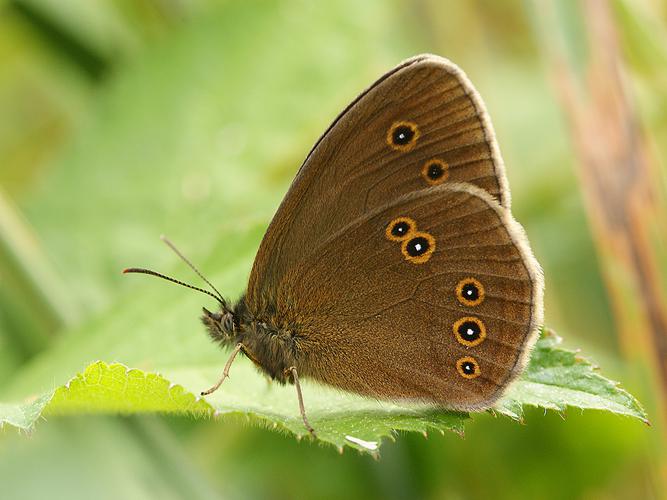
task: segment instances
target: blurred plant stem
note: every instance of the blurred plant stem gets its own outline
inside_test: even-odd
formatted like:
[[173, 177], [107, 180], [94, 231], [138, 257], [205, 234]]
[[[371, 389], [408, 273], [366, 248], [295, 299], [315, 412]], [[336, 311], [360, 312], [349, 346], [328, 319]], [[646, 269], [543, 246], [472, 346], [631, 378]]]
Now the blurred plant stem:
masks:
[[[648, 146], [649, 142], [631, 93], [619, 41], [620, 26], [615, 21], [611, 2], [604, 0], [587, 0], [577, 4], [578, 15], [573, 16], [572, 6], [566, 7], [554, 0], [535, 0], [536, 26], [554, 84], [568, 123], [573, 143], [578, 156], [579, 177], [605, 281], [612, 302], [621, 343], [626, 355], [634, 359], [652, 360], [657, 384], [662, 390], [658, 397], [664, 423], [667, 419], [667, 301], [661, 280], [659, 251], [665, 244], [664, 216], [666, 204], [656, 160]], [[565, 32], [573, 30], [573, 17], [584, 20], [583, 26], [574, 26], [583, 30], [584, 52], [573, 55], [572, 47], [565, 47]]]
[[12, 335], [13, 341], [21, 345], [22, 356], [28, 358], [47, 346], [53, 334], [62, 327], [74, 324], [80, 315], [77, 308], [68, 298], [72, 296], [66, 292], [66, 286], [57, 275], [41, 250], [39, 243], [10, 199], [0, 189], [0, 277], [1, 281], [0, 294], [2, 304], [10, 304], [2, 314], [2, 321], [8, 324], [6, 330]]

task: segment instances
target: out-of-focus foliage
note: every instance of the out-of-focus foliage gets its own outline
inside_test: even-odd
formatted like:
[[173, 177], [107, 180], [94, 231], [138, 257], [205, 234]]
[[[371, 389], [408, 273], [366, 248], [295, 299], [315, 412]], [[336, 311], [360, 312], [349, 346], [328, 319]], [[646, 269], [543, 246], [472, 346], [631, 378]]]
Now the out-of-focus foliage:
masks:
[[[553, 93], [534, 18], [542, 13], [542, 2], [341, 1], [335, 2], [229, 0], [225, 2], [32, 0], [0, 2], [0, 399], [7, 400], [44, 389], [27, 381], [47, 380], [50, 387], [72, 375], [77, 353], [68, 354], [69, 333], [86, 322], [91, 357], [122, 362], [130, 355], [109, 335], [98, 335], [98, 326], [115, 320], [134, 334], [141, 349], [179, 366], [192, 345], [208, 348], [207, 367], [221, 366], [225, 358], [207, 343], [197, 319], [201, 298], [161, 284], [120, 278], [119, 269], [128, 265], [147, 265], [188, 277], [181, 264], [158, 243], [157, 235], [168, 233], [228, 296], [240, 294], [251, 264], [252, 251], [305, 154], [334, 116], [357, 92], [403, 58], [419, 52], [436, 52], [453, 60], [465, 69], [488, 104], [508, 169], [515, 214], [525, 227], [546, 275], [546, 321], [566, 338], [567, 347], [580, 346], [645, 403], [650, 417], [660, 414], [646, 359], [623, 360], [601, 274], [583, 208], [566, 123]], [[220, 422], [162, 418], [55, 418], [39, 424], [30, 440], [5, 430], [0, 437], [0, 479], [7, 498], [136, 498], [295, 497], [449, 497], [542, 498], [662, 496], [666, 466], [664, 430], [658, 417], [651, 429], [630, 420], [596, 413], [568, 412], [566, 420], [529, 411], [524, 426], [482, 415], [467, 426], [466, 438], [405, 436], [384, 448], [381, 461], [336, 452], [244, 425], [243, 419]], [[647, 1], [614, 3], [632, 88], [638, 97], [643, 123], [664, 166], [665, 93], [665, 6]], [[575, 1], [562, 2], [568, 43], [582, 68], [586, 67], [585, 26]], [[176, 328], [168, 343], [157, 341], [151, 330]], [[139, 295], [147, 296], [148, 311], [128, 307]], [[56, 353], [66, 362], [51, 373], [47, 360]], [[153, 371], [151, 355], [132, 365]], [[177, 326], [167, 322], [178, 314]]]

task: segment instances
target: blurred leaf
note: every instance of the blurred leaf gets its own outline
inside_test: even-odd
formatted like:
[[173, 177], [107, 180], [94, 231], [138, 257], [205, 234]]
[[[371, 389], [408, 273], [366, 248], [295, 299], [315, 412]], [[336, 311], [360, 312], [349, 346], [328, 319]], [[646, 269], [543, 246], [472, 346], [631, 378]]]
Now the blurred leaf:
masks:
[[[101, 64], [119, 54], [129, 52], [137, 43], [136, 29], [133, 30], [128, 20], [123, 18], [119, 8], [112, 2], [105, 0], [84, 1], [78, 0], [19, 0], [13, 3], [13, 8], [20, 13], [56, 48], [67, 51], [70, 58], [84, 58], [95, 64]], [[74, 11], [77, 15], [73, 16]]]
[[[163, 376], [100, 361], [93, 363], [67, 383], [27, 404], [0, 406], [0, 420], [23, 429], [30, 429], [40, 414], [121, 413], [157, 412], [206, 416], [240, 413], [278, 429], [285, 429], [300, 437], [307, 434], [300, 417], [294, 389], [270, 383], [257, 374], [251, 363], [239, 361], [233, 367], [231, 380], [204, 402], [179, 385], [173, 385]], [[371, 453], [377, 452], [382, 439], [393, 437], [395, 431], [429, 432], [447, 430], [462, 434], [467, 414], [437, 410], [420, 405], [401, 405], [374, 400], [305, 382], [304, 387], [308, 416], [320, 440], [342, 449], [346, 445]], [[647, 421], [644, 411], [635, 399], [612, 382], [593, 371], [593, 366], [573, 353], [559, 347], [560, 338], [550, 332], [540, 339], [524, 376], [512, 386], [509, 393], [495, 408], [499, 412], [519, 419], [524, 405], [560, 410], [570, 407], [601, 409]], [[204, 387], [219, 374], [206, 366], [193, 365], [179, 369], [173, 380], [182, 380], [185, 387]], [[194, 380], [201, 382], [193, 386]]]
[[4, 119], [0, 121], [0, 184], [11, 197], [20, 197], [48, 168], [49, 163], [67, 141], [68, 135], [75, 130], [85, 114], [86, 105], [90, 102], [90, 84], [68, 60], [53, 56], [49, 45], [40, 41], [31, 25], [10, 7], [5, 7], [0, 15], [0, 110]]
[[[94, 498], [98, 500], [143, 500], [156, 497], [161, 500], [204, 499], [209, 500], [222, 498], [213, 491], [211, 483], [192, 462], [177, 438], [159, 418], [119, 418], [87, 416], [53, 420], [28, 439], [14, 433], [4, 432], [0, 452], [0, 473], [3, 499], [50, 499], [87, 500]], [[34, 478], [35, 471], [40, 471], [39, 479]]]
[[[12, 283], [11, 290], [14, 295], [18, 295], [21, 288], [25, 289], [24, 293], [31, 298], [25, 301], [40, 309], [41, 323], [47, 323], [51, 331], [57, 327], [74, 324], [78, 320], [79, 313], [67, 294], [67, 290], [60, 277], [55, 274], [35, 235], [31, 233], [31, 229], [15, 206], [0, 187], [0, 257], [0, 275], [4, 281]], [[49, 328], [44, 328], [50, 333]]]

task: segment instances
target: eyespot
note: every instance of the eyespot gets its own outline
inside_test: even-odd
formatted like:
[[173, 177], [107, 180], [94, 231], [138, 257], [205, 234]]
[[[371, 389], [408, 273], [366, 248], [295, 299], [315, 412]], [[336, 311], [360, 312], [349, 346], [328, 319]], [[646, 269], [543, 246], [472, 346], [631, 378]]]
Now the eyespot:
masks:
[[456, 288], [456, 296], [458, 301], [463, 305], [472, 307], [481, 304], [485, 296], [485, 292], [484, 288], [480, 282], [474, 278], [465, 278], [459, 282]]
[[392, 241], [403, 241], [412, 233], [416, 230], [416, 224], [413, 219], [406, 217], [398, 217], [390, 222], [387, 226], [385, 232], [387, 238]]
[[422, 175], [427, 182], [432, 185], [436, 185], [445, 181], [449, 176], [449, 168], [447, 163], [443, 160], [434, 157], [433, 159], [427, 160], [424, 164], [421, 171]]
[[411, 262], [418, 264], [424, 263], [429, 260], [435, 249], [435, 239], [429, 233], [421, 232], [414, 232], [410, 234], [410, 238], [403, 241], [401, 250], [405, 258]]
[[413, 149], [420, 134], [417, 125], [411, 122], [403, 121], [394, 122], [388, 131], [386, 139], [389, 146], [398, 151], [406, 152]]
[[478, 318], [470, 316], [471, 317], [464, 317], [456, 321], [453, 326], [453, 331], [456, 339], [459, 343], [468, 347], [473, 347], [479, 345], [486, 337], [486, 329], [484, 323]]
[[472, 357], [468, 356], [459, 359], [456, 363], [456, 367], [459, 374], [464, 378], [469, 379], [473, 379], [478, 377], [482, 374], [478, 362]]

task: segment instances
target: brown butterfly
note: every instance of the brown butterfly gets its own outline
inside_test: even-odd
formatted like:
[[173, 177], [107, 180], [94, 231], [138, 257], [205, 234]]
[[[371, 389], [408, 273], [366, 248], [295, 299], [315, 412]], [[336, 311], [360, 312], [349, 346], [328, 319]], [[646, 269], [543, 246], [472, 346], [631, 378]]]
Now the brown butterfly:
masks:
[[[236, 355], [241, 351], [272, 379], [295, 384], [305, 427], [314, 434], [304, 409], [299, 377], [307, 377], [338, 388], [380, 399], [427, 402], [448, 410], [482, 410], [490, 407], [523, 369], [542, 322], [543, 277], [523, 231], [510, 212], [510, 194], [502, 160], [484, 104], [465, 74], [450, 61], [434, 55], [419, 55], [404, 62], [380, 78], [341, 113], [309, 153], [266, 232], [254, 262], [246, 294], [231, 307], [218, 292], [221, 310], [214, 313], [204, 309], [203, 321], [215, 342], [234, 348], [219, 382], [203, 394], [211, 394], [224, 380]], [[125, 271], [156, 273], [134, 268]]]

